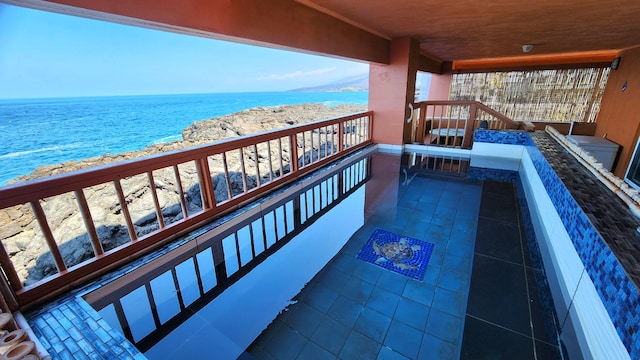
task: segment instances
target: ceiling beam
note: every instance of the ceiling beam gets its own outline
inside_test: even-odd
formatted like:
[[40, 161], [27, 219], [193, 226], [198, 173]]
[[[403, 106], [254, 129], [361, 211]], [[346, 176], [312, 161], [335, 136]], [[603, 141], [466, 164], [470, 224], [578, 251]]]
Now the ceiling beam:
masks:
[[620, 55], [620, 50], [607, 50], [601, 51], [570, 53], [522, 56], [453, 61], [451, 64], [451, 72], [458, 73], [503, 71], [513, 71], [532, 70], [551, 69], [574, 68], [597, 67], [603, 67], [610, 66], [613, 60]]
[[418, 70], [424, 72], [439, 74], [443, 74], [443, 61], [434, 58], [428, 55], [420, 54], [418, 64]]

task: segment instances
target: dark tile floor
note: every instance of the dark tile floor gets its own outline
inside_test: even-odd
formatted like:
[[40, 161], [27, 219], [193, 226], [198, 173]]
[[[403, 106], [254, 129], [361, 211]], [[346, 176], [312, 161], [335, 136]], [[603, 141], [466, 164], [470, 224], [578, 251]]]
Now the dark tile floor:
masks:
[[[386, 208], [374, 213], [334, 258], [295, 298], [297, 302], [276, 318], [243, 355], [243, 359], [455, 359], [462, 357], [468, 359], [535, 359], [553, 359], [559, 352], [555, 338], [542, 331], [546, 322], [538, 315], [549, 315], [537, 306], [535, 280], [536, 270], [525, 261], [526, 253], [522, 248], [522, 226], [513, 185], [485, 181], [484, 191], [481, 181], [456, 181], [418, 176], [398, 189], [397, 206], [391, 211]], [[422, 281], [412, 279], [356, 258], [359, 252], [376, 228], [398, 233], [435, 244], [425, 277]]]
[[461, 359], [561, 359], [553, 316], [543, 306], [536, 283], [536, 276], [542, 276], [542, 270], [533, 268], [528, 253], [523, 220], [517, 200], [515, 186], [510, 183], [503, 183], [492, 181], [484, 181], [470, 287], [461, 354]]

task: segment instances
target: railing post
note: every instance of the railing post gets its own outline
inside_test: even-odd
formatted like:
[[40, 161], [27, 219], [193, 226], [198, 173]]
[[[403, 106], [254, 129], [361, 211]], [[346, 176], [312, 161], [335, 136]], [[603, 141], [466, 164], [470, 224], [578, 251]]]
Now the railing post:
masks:
[[424, 143], [425, 137], [425, 135], [427, 131], [427, 104], [425, 103], [421, 103], [419, 113], [420, 111], [419, 117], [420, 115], [419, 122], [420, 126], [419, 127], [419, 136], [418, 140], [420, 143]]
[[[23, 287], [18, 275], [12, 262], [3, 244], [0, 241], [0, 264], [2, 264], [2, 271], [8, 279], [5, 279], [0, 273], [0, 278], [2, 278], [1, 283], [0, 291], [8, 302], [13, 302], [14, 300], [17, 305], [17, 300], [15, 300], [15, 294], [8, 289], [9, 284], [5, 284], [6, 280], [10, 283], [12, 289], [15, 291], [21, 290]], [[5, 289], [5, 285], [7, 285], [7, 289]], [[5, 292], [9, 293], [11, 294], [5, 294]], [[10, 298], [6, 296], [11, 295]], [[9, 304], [10, 306], [13, 304]]]
[[367, 141], [371, 140], [372, 139], [373, 129], [374, 124], [373, 123], [373, 113], [369, 113], [368, 116], [368, 128]]
[[[4, 276], [0, 275], [0, 293], [2, 296], [0, 303], [2, 303], [3, 311], [15, 311], [19, 309], [19, 305], [14, 293], [10, 285], [7, 280]], [[16, 283], [16, 287], [23, 288], [18, 278]], [[17, 280], [17, 274], [15, 274], [15, 269], [12, 268], [13, 273]], [[2, 251], [6, 256], [6, 253], [3, 246], [0, 246], [3, 250]], [[5, 267], [2, 269], [6, 271]]]
[[289, 135], [289, 139], [291, 152], [291, 160], [290, 158], [291, 166], [291, 171], [292, 173], [296, 173], [299, 169], [298, 162], [297, 139], [297, 133], [296, 133]]
[[344, 122], [341, 122], [337, 124], [338, 128], [338, 153], [341, 153], [344, 149], [344, 141], [343, 137], [344, 131]]
[[469, 117], [466, 122], [465, 127], [464, 137], [462, 147], [465, 148], [471, 148], [473, 139], [473, 132], [476, 118], [477, 106], [475, 103], [470, 104]]

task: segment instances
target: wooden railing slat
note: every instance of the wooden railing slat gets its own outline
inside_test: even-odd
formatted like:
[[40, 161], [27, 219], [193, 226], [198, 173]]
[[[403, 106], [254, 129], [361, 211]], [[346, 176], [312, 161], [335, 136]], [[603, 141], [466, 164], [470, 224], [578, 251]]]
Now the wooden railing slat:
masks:
[[174, 174], [176, 179], [176, 184], [178, 191], [178, 193], [180, 198], [180, 202], [183, 214], [183, 218], [185, 218], [185, 219], [189, 217], [188, 208], [182, 183], [179, 170], [177, 163], [176, 165], [173, 165]]
[[282, 138], [278, 138], [278, 150], [280, 166], [280, 177], [283, 177], [284, 175], [283, 153], [282, 150]]
[[134, 227], [131, 217], [123, 190], [121, 185], [120, 180], [115, 180], [113, 183], [122, 209], [122, 213], [124, 217], [130, 237], [131, 241], [137, 241], [137, 234]]
[[228, 168], [226, 153], [223, 153], [222, 156], [223, 161], [223, 165], [225, 176], [228, 194], [228, 201], [230, 201], [233, 197], [233, 193], [231, 184], [231, 180]]
[[58, 246], [53, 235], [46, 218], [46, 215], [39, 201], [37, 200], [31, 202], [31, 205], [41, 230], [54, 260], [56, 266], [59, 273], [61, 273], [67, 270], [67, 268]]
[[[294, 173], [298, 171], [299, 167], [298, 161], [297, 140], [297, 136], [298, 135], [294, 134], [289, 136], [290, 156], [290, 171]], [[304, 159], [303, 161], [303, 168], [304, 166]]]
[[165, 228], [165, 224], [157, 193], [156, 188], [154, 177], [152, 172], [147, 172], [147, 175], [151, 193], [152, 195], [153, 200], [155, 209], [158, 222], [161, 229]]
[[271, 141], [268, 141], [266, 142], [267, 146], [267, 156], [269, 172], [269, 182], [272, 182], [273, 180], [273, 168], [272, 164], [271, 147]]
[[246, 169], [244, 159], [244, 148], [240, 148], [239, 150], [238, 148], [239, 154], [239, 158], [241, 167], [241, 171], [243, 183], [243, 193], [246, 193], [248, 190], [248, 178], [246, 173]]
[[79, 205], [79, 209], [91, 241], [92, 247], [94, 251], [95, 256], [99, 256], [104, 253], [102, 245], [100, 242], [90, 211], [86, 198], [84, 194], [83, 190], [77, 190], [74, 192]]
[[262, 183], [259, 165], [259, 159], [257, 146], [255, 143], [253, 147], [254, 157], [254, 161], [256, 169], [256, 179], [257, 187], [261, 187]]

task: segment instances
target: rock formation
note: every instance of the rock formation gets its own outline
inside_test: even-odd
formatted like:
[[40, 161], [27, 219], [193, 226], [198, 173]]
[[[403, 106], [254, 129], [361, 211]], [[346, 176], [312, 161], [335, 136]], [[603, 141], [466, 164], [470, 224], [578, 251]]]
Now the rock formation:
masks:
[[[329, 107], [319, 104], [305, 104], [301, 105], [256, 108], [195, 123], [183, 130], [183, 140], [151, 146], [139, 151], [116, 154], [40, 167], [27, 176], [22, 176], [18, 182], [131, 159], [273, 129], [365, 111], [366, 106], [348, 105]], [[0, 238], [21, 279], [27, 286], [57, 272], [51, 255], [29, 204], [19, 206], [0, 210]], [[92, 257], [93, 250], [73, 192], [40, 201], [66, 264], [70, 267]], [[105, 252], [131, 240], [113, 184], [102, 184], [83, 190], [100, 240]], [[136, 232], [139, 237], [158, 229], [159, 225], [147, 176], [142, 174], [121, 181]], [[177, 182], [172, 167], [154, 171], [154, 180], [164, 222], [169, 224], [183, 218]], [[232, 156], [227, 159], [230, 172], [230, 187], [224, 175], [221, 161], [214, 156], [209, 160], [216, 199], [219, 203], [229, 198], [228, 188], [235, 195], [244, 191], [244, 180], [242, 174], [234, 169], [239, 169], [240, 154], [236, 158]], [[181, 180], [187, 202], [187, 210], [191, 214], [201, 210], [202, 206], [195, 165], [191, 163], [179, 164]], [[254, 158], [267, 158], [266, 148], [258, 148], [257, 154], [245, 148], [246, 186], [251, 188], [256, 186], [258, 180]], [[308, 151], [298, 157], [298, 163], [307, 162], [313, 157], [337, 150], [333, 143], [327, 141], [322, 144], [305, 144]], [[262, 183], [269, 178], [268, 167], [261, 166], [259, 171]], [[282, 171], [288, 172], [288, 165], [282, 170], [277, 166], [271, 176], [278, 177]], [[288, 149], [283, 149], [285, 163], [289, 162]], [[272, 155], [278, 150], [271, 148]]]

